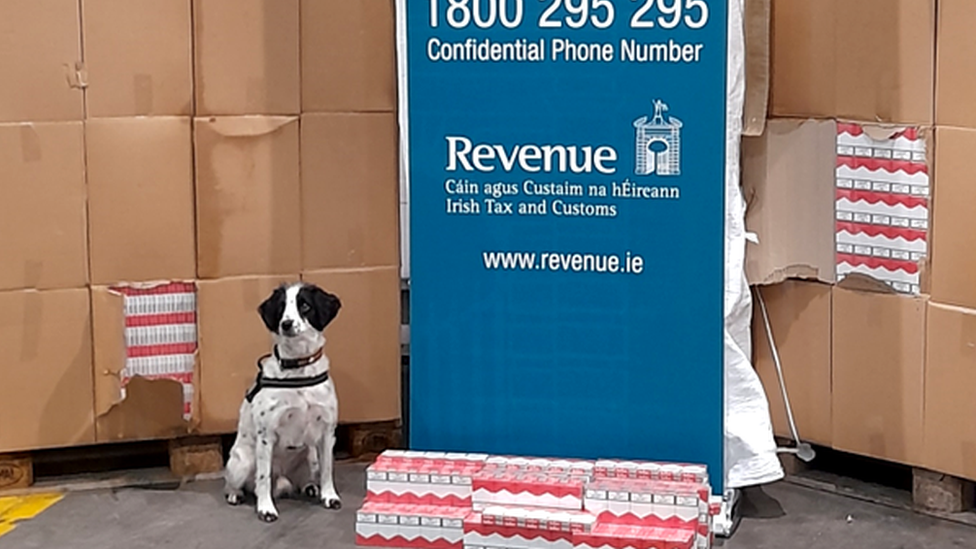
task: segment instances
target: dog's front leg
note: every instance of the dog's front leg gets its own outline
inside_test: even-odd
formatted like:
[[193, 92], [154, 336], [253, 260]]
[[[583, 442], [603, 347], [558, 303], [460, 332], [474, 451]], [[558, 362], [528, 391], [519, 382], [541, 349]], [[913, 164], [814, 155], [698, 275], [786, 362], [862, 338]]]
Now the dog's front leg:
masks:
[[272, 466], [273, 452], [276, 442], [276, 435], [274, 430], [262, 425], [258, 432], [255, 453], [255, 494], [257, 498], [257, 512], [260, 519], [266, 522], [272, 522], [278, 519], [278, 512], [275, 507], [272, 494]]
[[307, 448], [306, 463], [307, 473], [303, 490], [304, 495], [314, 500], [320, 498], [321, 493], [320, 489], [319, 466], [319, 445], [312, 445]]
[[334, 483], [333, 466], [333, 454], [335, 442], [335, 429], [334, 425], [327, 429], [323, 437], [319, 452], [319, 464], [321, 495], [321, 501], [328, 509], [341, 509], [341, 502]]

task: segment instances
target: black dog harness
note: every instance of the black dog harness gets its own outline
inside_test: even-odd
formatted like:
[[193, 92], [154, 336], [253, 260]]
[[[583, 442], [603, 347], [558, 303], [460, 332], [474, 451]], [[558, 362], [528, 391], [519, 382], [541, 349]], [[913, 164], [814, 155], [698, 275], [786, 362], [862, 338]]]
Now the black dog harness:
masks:
[[[248, 402], [252, 402], [255, 396], [264, 388], [302, 388], [316, 386], [329, 380], [329, 371], [312, 377], [284, 378], [268, 378], [264, 377], [262, 364], [264, 360], [273, 356], [269, 354], [258, 359], [257, 363], [258, 373], [251, 389], [247, 392], [245, 397]], [[311, 356], [297, 359], [283, 359], [279, 356], [277, 347], [274, 347], [274, 355], [283, 370], [297, 369], [314, 363], [323, 357], [323, 348], [319, 350]]]

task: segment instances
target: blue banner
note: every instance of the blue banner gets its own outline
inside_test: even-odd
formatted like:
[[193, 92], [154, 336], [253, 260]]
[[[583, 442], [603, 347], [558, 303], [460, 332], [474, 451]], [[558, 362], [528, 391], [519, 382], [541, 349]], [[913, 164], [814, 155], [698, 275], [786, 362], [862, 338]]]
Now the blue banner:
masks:
[[715, 490], [723, 489], [723, 300], [727, 37], [726, 0], [408, 0], [405, 10], [409, 154], [411, 307], [410, 445], [417, 449], [573, 457], [676, 460], [708, 463]]

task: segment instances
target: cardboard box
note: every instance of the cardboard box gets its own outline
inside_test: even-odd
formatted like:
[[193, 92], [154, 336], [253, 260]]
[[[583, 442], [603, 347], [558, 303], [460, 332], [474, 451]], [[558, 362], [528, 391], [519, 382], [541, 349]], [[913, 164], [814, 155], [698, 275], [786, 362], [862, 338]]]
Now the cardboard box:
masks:
[[976, 311], [932, 302], [929, 306], [927, 328], [925, 389], [924, 456], [924, 468], [976, 481], [976, 422], [970, 421], [976, 414], [976, 403], [972, 389], [976, 383]]
[[4, 383], [0, 385], [0, 451], [7, 452], [89, 444], [95, 441], [92, 402], [92, 352], [91, 325], [88, 290], [83, 289], [0, 292], [0, 310], [4, 311], [0, 325], [0, 345], [6, 357], [3, 364]]
[[397, 122], [394, 114], [336, 114], [302, 115], [302, 183], [303, 267], [307, 270], [344, 267], [358, 267], [396, 265], [399, 261], [398, 236], [398, 200], [399, 182], [398, 175]]
[[976, 145], [976, 130], [952, 128], [937, 128], [936, 133], [934, 204], [932, 224], [931, 290], [932, 300], [941, 303], [976, 308], [976, 284], [973, 277], [976, 272], [976, 219], [973, 215], [973, 206], [976, 202], [976, 185], [973, 181], [971, 164]]
[[272, 339], [257, 312], [258, 307], [280, 284], [297, 281], [298, 275], [290, 277], [241, 277], [199, 282], [200, 375], [201, 431], [205, 433], [231, 433], [237, 430], [240, 407], [246, 392], [254, 382], [257, 372], [257, 360], [271, 351]]
[[87, 235], [84, 145], [84, 132], [81, 121], [58, 123], [0, 124], [0, 236], [0, 290], [32, 288], [81, 288], [88, 282]]
[[775, 0], [772, 13], [772, 57], [771, 112], [776, 117], [838, 118], [865, 121], [929, 125], [933, 122], [935, 38], [935, 0], [829, 0], [814, 2], [803, 0]]
[[262, 275], [299, 273], [301, 269], [301, 210], [299, 168], [299, 120], [295, 117], [254, 117], [199, 118], [195, 120], [196, 173], [198, 250], [197, 275], [204, 279], [243, 275]]
[[3, 69], [3, 76], [0, 80], [0, 121], [57, 121], [82, 120], [84, 113], [83, 98], [84, 68], [82, 64], [79, 0], [4, 0], [0, 5], [0, 35], [3, 45], [0, 49], [0, 65]]
[[394, 11], [393, 2], [389, 0], [301, 0], [302, 112], [347, 112], [392, 111], [396, 108], [396, 61]]
[[401, 417], [400, 390], [401, 371], [399, 339], [400, 317], [400, 283], [398, 267], [391, 266], [365, 269], [329, 270], [302, 273], [303, 280], [317, 285], [339, 297], [343, 305], [337, 317], [325, 331], [327, 342], [326, 349], [339, 400], [340, 422], [371, 422], [397, 419]]
[[750, 284], [775, 284], [790, 278], [807, 278], [831, 283], [836, 280], [833, 234], [835, 194], [836, 144], [836, 124], [830, 121], [798, 120], [770, 120], [762, 137], [743, 139], [743, 193], [747, 204], [746, 227], [758, 236], [758, 242], [747, 244], [746, 265], [747, 278]]
[[197, 379], [197, 317], [196, 291], [193, 283], [174, 282], [110, 287], [98, 286], [91, 289], [94, 348], [94, 398], [97, 441], [104, 442], [169, 438], [189, 433], [198, 422]]
[[844, 280], [833, 292], [832, 412], [833, 422], [833, 449], [910, 465], [921, 465], [924, 446], [923, 437], [926, 296], [912, 297], [895, 295], [886, 285], [879, 286], [885, 293], [852, 290], [844, 287], [855, 280], [853, 276]]
[[[832, 441], [831, 386], [831, 286], [813, 282], [790, 280], [780, 284], [756, 288], [764, 300], [770, 319], [771, 329], [783, 370], [784, 378], [799, 436], [805, 441], [830, 446]], [[754, 363], [767, 394], [775, 435], [792, 438], [775, 365], [767, 338], [761, 307], [757, 298], [753, 311], [753, 339]]]
[[936, 121], [938, 125], [976, 128], [976, 104], [973, 100], [973, 91], [976, 87], [976, 58], [971, 53], [976, 50], [976, 33], [972, 33], [976, 25], [976, 13], [970, 0], [939, 0], [938, 23], [938, 41], [936, 67]]
[[194, 0], [195, 64], [195, 85], [196, 111], [197, 115], [299, 114], [301, 85], [300, 64], [299, 0]]
[[102, 285], [131, 281], [194, 279], [196, 275], [194, 213], [194, 194], [190, 119], [178, 117], [140, 118], [92, 119], [86, 123], [92, 284]]
[[87, 85], [85, 93], [88, 117], [111, 117], [145, 115], [192, 115], [192, 53], [190, 0], [82, 0], [84, 31], [85, 66], [87, 71]]
[[757, 235], [758, 241], [747, 246], [746, 269], [750, 284], [770, 284], [789, 278], [814, 279], [831, 283], [855, 272], [882, 280], [901, 293], [918, 295], [927, 282], [922, 273], [928, 256], [930, 131], [924, 128], [793, 120], [772, 120], [762, 138], [744, 140], [743, 183], [747, 209], [747, 227]]

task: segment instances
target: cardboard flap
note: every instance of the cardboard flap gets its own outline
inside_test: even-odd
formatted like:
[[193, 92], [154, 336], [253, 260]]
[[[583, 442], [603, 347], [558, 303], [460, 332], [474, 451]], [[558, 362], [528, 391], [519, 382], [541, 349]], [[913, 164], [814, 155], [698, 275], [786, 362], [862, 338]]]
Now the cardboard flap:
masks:
[[232, 117], [211, 117], [205, 121], [208, 127], [215, 132], [225, 137], [255, 137], [270, 134], [293, 122], [297, 121], [299, 117], [291, 116], [236, 116]]
[[836, 285], [844, 289], [855, 291], [884, 294], [898, 294], [893, 288], [884, 282], [865, 274], [859, 273], [850, 273]]
[[189, 432], [188, 424], [183, 418], [183, 387], [178, 381], [167, 379], [150, 380], [140, 377], [133, 377], [126, 386], [126, 397], [97, 417], [98, 441], [110, 441], [115, 440], [168, 438]]
[[106, 288], [93, 288], [92, 293], [93, 332], [95, 344], [94, 360], [95, 412], [97, 418], [106, 413], [116, 404], [122, 400], [121, 374], [125, 367], [126, 349], [125, 341], [124, 296]]
[[832, 121], [803, 120], [770, 120], [762, 137], [743, 139], [743, 190], [747, 205], [746, 225], [749, 231], [757, 234], [758, 242], [747, 244], [746, 267], [749, 284], [774, 284], [790, 278], [801, 278], [833, 283], [836, 279], [834, 232], [836, 142], [836, 124]]
[[875, 124], [861, 124], [860, 126], [867, 135], [872, 139], [876, 141], [885, 141], [894, 139], [900, 134], [904, 132], [907, 128], [903, 126], [883, 125]]
[[746, 90], [743, 115], [743, 136], [760, 136], [765, 129], [769, 99], [770, 81], [770, 36], [771, 0], [746, 0], [744, 17], [745, 35]]

